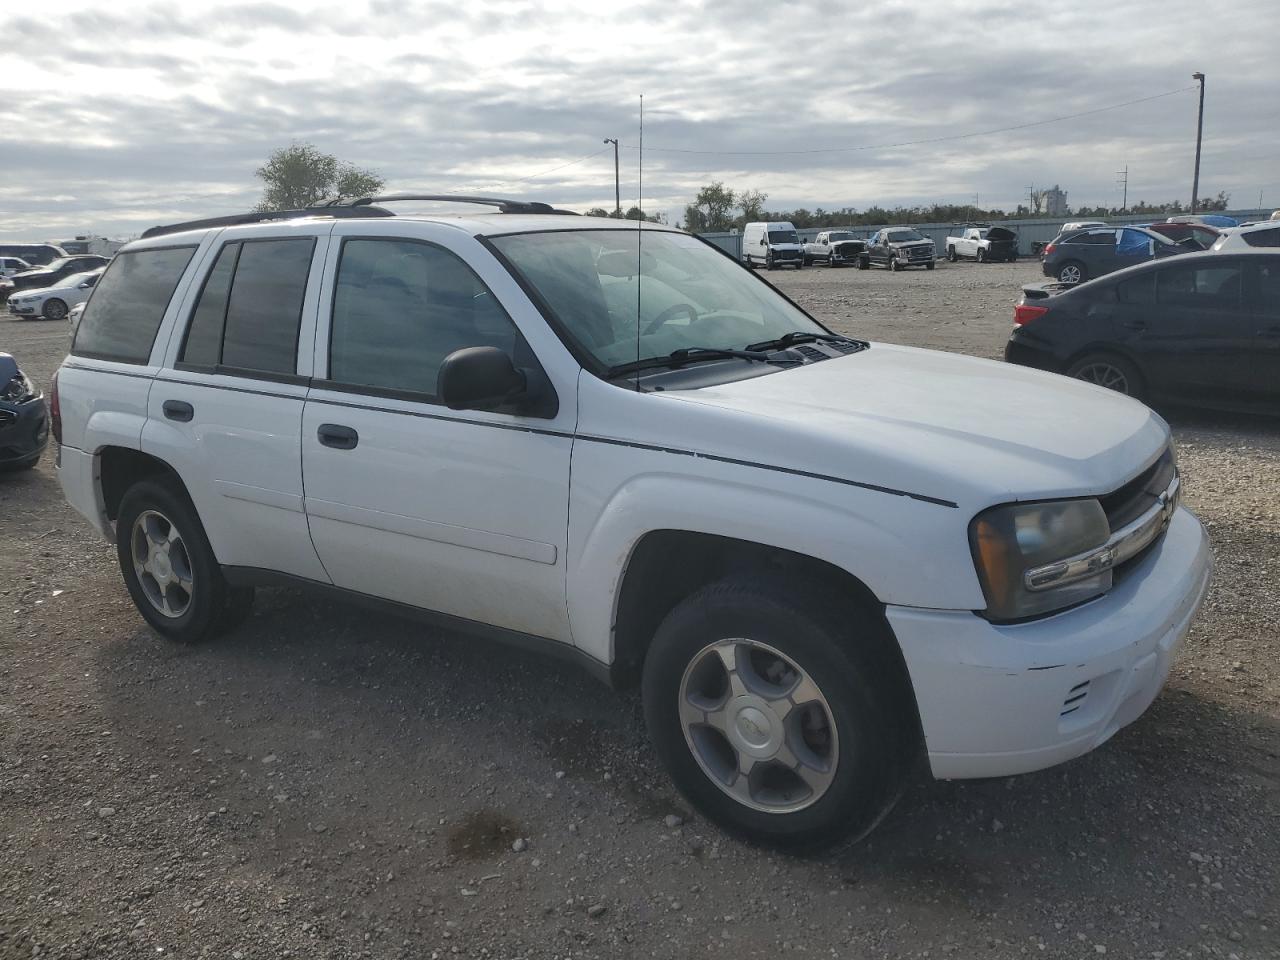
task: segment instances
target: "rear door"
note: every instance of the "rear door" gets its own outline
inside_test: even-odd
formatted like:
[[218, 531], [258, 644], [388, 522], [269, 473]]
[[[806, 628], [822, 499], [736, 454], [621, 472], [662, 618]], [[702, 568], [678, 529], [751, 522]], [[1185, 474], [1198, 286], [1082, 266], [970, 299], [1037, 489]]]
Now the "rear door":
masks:
[[1174, 261], [1154, 271], [1153, 301], [1145, 311], [1129, 310], [1125, 322], [1137, 329], [1132, 345], [1154, 392], [1174, 400], [1183, 399], [1189, 402], [1238, 401], [1247, 398], [1256, 387], [1252, 354], [1255, 343], [1256, 318], [1243, 308], [1243, 265], [1238, 257], [1199, 257], [1190, 262]]
[[321, 270], [332, 222], [290, 223], [267, 235], [260, 227], [224, 230], [207, 255], [200, 281], [191, 286], [168, 346], [167, 362], [151, 390], [142, 447], [171, 463], [183, 478], [220, 564], [259, 568], [324, 582], [328, 579], [311, 543], [303, 505], [300, 437], [303, 407], [310, 375]]

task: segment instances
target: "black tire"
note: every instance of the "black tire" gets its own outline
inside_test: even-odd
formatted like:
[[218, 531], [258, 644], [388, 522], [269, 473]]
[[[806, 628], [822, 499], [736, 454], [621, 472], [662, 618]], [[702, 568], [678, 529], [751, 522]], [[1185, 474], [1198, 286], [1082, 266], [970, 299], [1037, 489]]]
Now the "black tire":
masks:
[[900, 271], [901, 267], [896, 256], [891, 256], [888, 261], [888, 267], [891, 272], [895, 272]]
[[954, 246], [947, 246], [947, 253], [946, 257], [949, 262], [955, 263], [958, 259]]
[[39, 453], [27, 458], [0, 465], [0, 472], [9, 473], [15, 473], [27, 471], [32, 469], [36, 466], [40, 459], [41, 454]]
[[[801, 583], [763, 578], [721, 581], [701, 589], [675, 607], [659, 626], [643, 666], [642, 695], [648, 729], [656, 750], [678, 788], [701, 813], [730, 832], [766, 844], [797, 850], [814, 850], [860, 839], [876, 826], [898, 799], [921, 748], [914, 702], [897, 647], [881, 616], [840, 604]], [[686, 736], [679, 710], [687, 671], [715, 642], [735, 637], [768, 645], [798, 666], [817, 686], [829, 709], [836, 752], [828, 786], [806, 806], [783, 812], [756, 809], [734, 797], [705, 771]]]
[[1084, 282], [1087, 278], [1087, 270], [1084, 264], [1077, 260], [1068, 260], [1058, 267], [1056, 279], [1060, 282], [1074, 284]]
[[[184, 644], [191, 644], [208, 640], [233, 627], [248, 614], [254, 595], [253, 587], [232, 587], [225, 580], [194, 508], [181, 485], [167, 477], [141, 480], [126, 491], [121, 501], [116, 522], [117, 555], [123, 578], [137, 609], [152, 628], [167, 639]], [[133, 561], [134, 522], [145, 512], [153, 512], [170, 523], [180, 536], [189, 568], [192, 586], [185, 607], [179, 616], [166, 616], [149, 597]]]
[[869, 270], [871, 267], [870, 257], [863, 257], [859, 258], [858, 265], [858, 269], [863, 270]]
[[933, 260], [926, 263], [926, 269], [931, 271], [935, 269], [936, 264]]
[[770, 271], [774, 270], [776, 266], [772, 253], [767, 253], [765, 263], [766, 269]]
[[65, 301], [58, 298], [51, 298], [43, 304], [42, 311], [42, 315], [45, 319], [52, 320], [61, 320], [66, 318], [69, 309]]
[[753, 271], [755, 270], [755, 266], [750, 257], [748, 256], [743, 258], [743, 263], [746, 268]]
[[1139, 400], [1144, 400], [1146, 395], [1145, 381], [1140, 371], [1132, 362], [1121, 356], [1103, 351], [1099, 351], [1084, 355], [1071, 364], [1067, 371], [1067, 376], [1107, 388]]
[[986, 252], [984, 248], [978, 247], [975, 258], [977, 263], [982, 264], [986, 262]]

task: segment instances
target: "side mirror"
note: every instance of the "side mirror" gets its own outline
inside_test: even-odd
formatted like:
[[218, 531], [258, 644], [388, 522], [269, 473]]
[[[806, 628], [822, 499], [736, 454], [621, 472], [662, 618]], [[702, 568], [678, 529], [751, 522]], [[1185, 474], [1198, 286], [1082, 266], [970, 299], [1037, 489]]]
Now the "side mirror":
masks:
[[762, 237], [759, 243], [761, 246], [765, 246], [767, 242], [765, 238]]
[[525, 374], [516, 369], [511, 357], [500, 349], [490, 346], [479, 346], [459, 349], [446, 356], [439, 369], [437, 383], [437, 392], [441, 400], [451, 409], [493, 410], [514, 404], [527, 396], [527, 380]]
[[78, 284], [78, 289], [84, 290], [85, 289], [89, 289], [93, 286], [91, 282], [86, 281]]

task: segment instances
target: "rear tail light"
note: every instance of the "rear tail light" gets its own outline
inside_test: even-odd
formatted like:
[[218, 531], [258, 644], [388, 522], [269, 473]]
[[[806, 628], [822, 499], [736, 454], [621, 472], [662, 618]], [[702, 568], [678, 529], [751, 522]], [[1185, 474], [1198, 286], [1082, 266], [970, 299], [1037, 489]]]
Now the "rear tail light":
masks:
[[1022, 326], [1040, 317], [1050, 311], [1048, 307], [1029, 304], [1019, 304], [1015, 307], [1014, 316], [1015, 325]]
[[1043, 249], [1043, 254], [1047, 256], [1052, 253], [1053, 253], [1056, 248], [1056, 244], [1051, 242], [1046, 245]]
[[52, 433], [57, 444], [62, 445], [62, 425], [58, 387], [58, 374], [56, 370], [51, 381], [49, 403], [49, 408]]

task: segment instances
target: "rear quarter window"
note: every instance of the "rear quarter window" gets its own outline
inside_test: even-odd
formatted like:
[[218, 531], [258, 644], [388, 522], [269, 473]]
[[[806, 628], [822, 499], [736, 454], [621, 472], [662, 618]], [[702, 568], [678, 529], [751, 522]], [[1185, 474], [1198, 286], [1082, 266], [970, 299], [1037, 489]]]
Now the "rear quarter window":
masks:
[[75, 355], [142, 364], [148, 361], [158, 329], [176, 288], [197, 248], [192, 245], [138, 250], [117, 255], [96, 285], [94, 293], [81, 318], [71, 352]]

